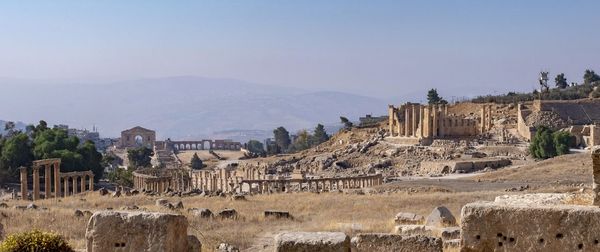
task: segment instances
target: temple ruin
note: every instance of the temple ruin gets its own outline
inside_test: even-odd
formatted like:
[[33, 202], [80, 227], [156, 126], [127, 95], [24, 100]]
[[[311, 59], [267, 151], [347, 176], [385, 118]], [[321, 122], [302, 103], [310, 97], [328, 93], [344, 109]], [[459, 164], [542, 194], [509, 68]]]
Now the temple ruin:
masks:
[[407, 103], [398, 107], [389, 104], [388, 113], [388, 124], [390, 136], [405, 139], [407, 143], [430, 145], [433, 139], [456, 138], [473, 137], [486, 132], [492, 128], [493, 122], [491, 105], [482, 105], [479, 117], [471, 115], [466, 116], [462, 115], [449, 114], [448, 109], [449, 105], [443, 104], [423, 105], [415, 103]]
[[[32, 178], [31, 182], [33, 189], [31, 200], [37, 200], [41, 199], [40, 169], [43, 171], [44, 198], [47, 199], [52, 197], [57, 198], [62, 196], [65, 197], [76, 194], [80, 192], [93, 191], [94, 185], [94, 174], [90, 171], [61, 173], [60, 168], [61, 160], [56, 158], [57, 159], [51, 159], [37, 160], [33, 162], [32, 171]], [[27, 167], [20, 167], [21, 198], [25, 200], [29, 198], [28, 195], [29, 176]], [[60, 191], [62, 187], [64, 190]]]
[[121, 137], [118, 144], [119, 148], [133, 148], [141, 146], [152, 148], [154, 147], [156, 140], [156, 132], [139, 126], [135, 127], [121, 132]]

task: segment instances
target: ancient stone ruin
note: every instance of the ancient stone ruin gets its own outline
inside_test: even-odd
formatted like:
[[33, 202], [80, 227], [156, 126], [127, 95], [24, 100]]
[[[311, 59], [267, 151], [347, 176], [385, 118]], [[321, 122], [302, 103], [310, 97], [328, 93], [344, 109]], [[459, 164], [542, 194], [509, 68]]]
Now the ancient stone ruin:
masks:
[[87, 248], [87, 252], [115, 251], [128, 251], [132, 252], [145, 251], [192, 251], [196, 252], [201, 250], [201, 243], [196, 237], [187, 235], [188, 222], [186, 218], [182, 215], [162, 213], [134, 212], [101, 211], [94, 213], [88, 222], [86, 232]]
[[146, 170], [139, 170], [133, 173], [135, 189], [162, 193], [169, 189], [177, 191], [201, 190], [205, 192], [216, 192], [239, 193], [243, 192], [258, 193], [266, 193], [298, 191], [329, 191], [347, 189], [354, 189], [365, 188], [383, 184], [383, 178], [381, 174], [373, 174], [343, 177], [319, 178], [308, 178], [304, 176], [294, 176], [288, 177], [268, 175], [266, 169], [254, 168], [230, 169], [232, 168], [222, 168], [214, 170], [198, 170], [166, 169], [158, 170], [154, 169]]
[[[40, 183], [40, 171], [43, 167], [43, 174], [44, 194], [45, 198], [49, 198], [53, 197], [57, 198], [61, 196], [65, 197], [76, 194], [79, 192], [93, 191], [94, 185], [94, 174], [90, 171], [61, 173], [60, 170], [61, 159], [45, 159], [43, 160], [38, 160], [33, 162], [32, 171], [32, 188], [33, 186], [32, 200], [37, 200], [41, 199], [40, 194], [41, 190]], [[28, 169], [25, 167], [20, 167], [21, 199], [28, 199], [28, 186], [29, 182]], [[61, 188], [65, 188], [64, 189], [61, 195]]]
[[408, 141], [412, 139], [414, 143], [429, 144], [435, 139], [451, 137], [472, 137], [484, 133], [492, 128], [492, 109], [491, 105], [482, 105], [479, 119], [471, 116], [465, 116], [453, 115], [448, 113], [448, 105], [444, 104], [434, 105], [424, 105], [411, 103], [407, 103], [399, 107], [389, 106], [388, 111], [388, 124], [390, 136], [403, 138]]

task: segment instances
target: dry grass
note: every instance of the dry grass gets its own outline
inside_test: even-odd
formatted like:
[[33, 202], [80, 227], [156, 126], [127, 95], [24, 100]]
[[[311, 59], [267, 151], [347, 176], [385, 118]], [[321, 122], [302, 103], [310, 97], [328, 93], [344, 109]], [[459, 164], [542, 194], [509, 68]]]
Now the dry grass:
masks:
[[[186, 208], [208, 208], [215, 212], [224, 208], [235, 208], [242, 217], [237, 220], [202, 220], [189, 216], [183, 211], [190, 221], [188, 232], [198, 236], [204, 245], [205, 251], [210, 251], [221, 242], [227, 242], [243, 248], [249, 248], [257, 238], [264, 234], [271, 234], [286, 230], [321, 231], [343, 231], [351, 234], [355, 232], [390, 232], [393, 228], [393, 218], [397, 212], [408, 211], [426, 215], [437, 205], [446, 205], [459, 218], [460, 208], [466, 203], [479, 200], [490, 200], [504, 192], [478, 192], [476, 193], [430, 193], [414, 194], [398, 193], [386, 195], [361, 195], [334, 193], [324, 193], [320, 194], [306, 193], [265, 195], [250, 196], [247, 201], [231, 201], [225, 198], [209, 198], [199, 197], [169, 198], [170, 201], [182, 200]], [[139, 196], [115, 198], [102, 197], [94, 193], [89, 195], [57, 200], [53, 199], [37, 201], [37, 205], [50, 208], [46, 211], [6, 209], [0, 211], [8, 217], [2, 219], [2, 223], [8, 233], [23, 231], [35, 228], [55, 231], [66, 237], [73, 246], [79, 249], [85, 249], [85, 230], [88, 219], [74, 217], [73, 213], [75, 209], [97, 211], [111, 207], [117, 210], [125, 206], [136, 205], [149, 211], [166, 211], [155, 206], [155, 200], [160, 197]], [[288, 211], [296, 218], [292, 220], [280, 220], [264, 219], [263, 214], [264, 210], [274, 210]], [[24, 205], [29, 202], [11, 201], [8, 205]]]
[[559, 181], [565, 183], [591, 183], [592, 177], [592, 161], [589, 153], [579, 153], [560, 156], [546, 160], [514, 168], [509, 168], [483, 174], [479, 176], [473, 177], [473, 179], [479, 179], [485, 181], [493, 181], [534, 182], [550, 182]]

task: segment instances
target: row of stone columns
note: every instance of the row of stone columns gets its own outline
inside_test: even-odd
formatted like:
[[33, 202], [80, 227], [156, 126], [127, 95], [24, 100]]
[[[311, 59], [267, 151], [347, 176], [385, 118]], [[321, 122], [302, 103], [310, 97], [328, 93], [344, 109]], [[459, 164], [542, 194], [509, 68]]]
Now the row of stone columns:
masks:
[[[61, 179], [64, 187], [63, 197], [67, 197], [71, 195], [74, 195], [81, 192], [90, 191], [94, 191], [94, 176], [91, 172], [87, 174], [63, 175]], [[85, 187], [89, 185], [89, 190]]]
[[326, 191], [346, 189], [363, 188], [379, 185], [383, 183], [382, 175], [375, 175], [373, 176], [345, 178], [309, 179], [296, 181], [294, 180], [263, 180], [253, 181], [251, 180], [241, 181], [241, 184], [247, 184], [250, 190], [256, 186], [259, 193], [278, 192], [285, 192], [290, 190], [294, 184], [298, 185], [301, 191], [305, 188], [309, 191]]
[[482, 134], [488, 131], [492, 128], [493, 124], [492, 113], [492, 105], [483, 105], [481, 109], [480, 133]]
[[[40, 170], [43, 166], [44, 170], [44, 188], [45, 198], [60, 197], [61, 193], [60, 186], [60, 159], [47, 159], [45, 160], [41, 160], [35, 161], [32, 168], [33, 178], [32, 182], [33, 190], [32, 199], [36, 200], [40, 199]], [[21, 196], [23, 200], [28, 198], [28, 169], [25, 167], [20, 167]], [[54, 177], [54, 191], [52, 191], [52, 180]]]

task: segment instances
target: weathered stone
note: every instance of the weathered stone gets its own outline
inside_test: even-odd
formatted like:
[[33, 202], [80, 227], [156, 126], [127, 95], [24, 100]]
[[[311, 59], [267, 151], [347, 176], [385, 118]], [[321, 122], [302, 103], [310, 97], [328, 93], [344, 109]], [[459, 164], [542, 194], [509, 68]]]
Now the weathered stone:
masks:
[[217, 216], [221, 218], [222, 219], [237, 219], [238, 215], [237, 216], [237, 211], [234, 209], [223, 209], [217, 213]]
[[593, 205], [598, 206], [600, 206], [600, 146], [598, 146], [593, 148], [591, 152], [592, 157], [593, 181]]
[[80, 218], [78, 217], [83, 217], [84, 215], [84, 214], [80, 209], [79, 211], [78, 209], [74, 211], [74, 216]]
[[26, 208], [29, 209], [34, 209], [32, 210], [38, 209], [38, 206], [32, 203], [31, 203], [29, 204], [28, 204]]
[[424, 219], [424, 217], [420, 215], [414, 213], [406, 212], [401, 212], [396, 215], [394, 220], [396, 224], [407, 225], [418, 225], [423, 223]]
[[450, 240], [459, 239], [460, 237], [461, 231], [460, 227], [449, 227], [445, 228], [442, 228], [437, 231], [438, 233], [438, 237], [442, 238], [442, 240]]
[[461, 240], [459, 239], [454, 239], [450, 240], [444, 240], [443, 243], [443, 250], [446, 251], [459, 251], [460, 247], [460, 244]]
[[183, 205], [182, 201], [179, 201], [174, 207], [174, 209], [184, 209], [184, 205]]
[[246, 200], [245, 196], [240, 194], [236, 194], [231, 196], [231, 200], [236, 201]]
[[434, 208], [431, 214], [427, 217], [426, 224], [428, 226], [442, 227], [446, 227], [457, 226], [456, 220], [455, 218], [450, 211], [450, 210], [443, 206], [439, 206], [439, 207]]
[[427, 227], [424, 225], [397, 225], [395, 228], [393, 233], [398, 234], [405, 236], [419, 235], [428, 236], [433, 236], [434, 234], [431, 228]]
[[0, 204], [0, 208], [8, 208], [8, 204], [3, 202], [1, 203]]
[[138, 195], [140, 192], [136, 189], [134, 189], [130, 191], [131, 195]]
[[352, 252], [388, 251], [409, 252], [415, 251], [424, 252], [442, 252], [443, 246], [442, 240], [438, 238], [423, 236], [404, 236], [396, 234], [365, 233], [367, 234], [360, 234], [351, 239]]
[[109, 192], [108, 190], [104, 188], [100, 188], [98, 191], [99, 195], [104, 196], [108, 194]]
[[27, 208], [27, 206], [14, 206], [14, 209], [21, 210], [26, 210]]
[[216, 251], [219, 252], [239, 252], [240, 250], [236, 247], [227, 243], [220, 243], [217, 248]]
[[116, 191], [112, 194], [112, 197], [120, 197], [122, 195], [121, 191], [118, 190]]
[[350, 238], [342, 232], [285, 232], [278, 234], [275, 238], [275, 252], [307, 252], [311, 251], [328, 252], [350, 252]]
[[213, 214], [211, 210], [204, 208], [190, 208], [189, 210], [188, 208], [188, 213], [190, 213], [196, 217], [205, 218], [212, 218], [213, 216]]
[[512, 204], [489, 202], [477, 202], [465, 205], [462, 210], [461, 223], [461, 237], [462, 251], [466, 252], [477, 251], [491, 251], [495, 250], [510, 251], [597, 251], [599, 246], [596, 241], [600, 240], [598, 233], [600, 229], [600, 208], [593, 206], [559, 205], [554, 206], [544, 205], [538, 206], [534, 205]]
[[267, 218], [278, 218], [276, 219], [284, 218], [291, 219], [292, 217], [289, 213], [289, 212], [284, 211], [266, 210], [264, 212], [264, 217]]
[[155, 202], [156, 206], [160, 206], [163, 207], [169, 204], [168, 200], [164, 199], [157, 199]]
[[94, 214], [90, 211], [88, 210], [84, 210], [86, 211], [83, 211], [83, 213], [86, 217], [90, 217]]
[[188, 223], [185, 216], [163, 213], [129, 212], [101, 211], [94, 214], [89, 220], [86, 231], [87, 247], [87, 252], [104, 251], [187, 251], [188, 247], [188, 242], [187, 229]]
[[188, 235], [187, 238], [188, 250], [186, 251], [193, 252], [200, 252], [202, 249], [202, 245], [198, 238], [197, 237], [192, 235]]

